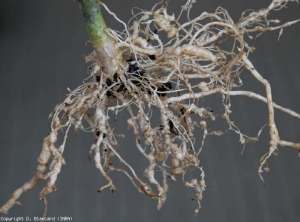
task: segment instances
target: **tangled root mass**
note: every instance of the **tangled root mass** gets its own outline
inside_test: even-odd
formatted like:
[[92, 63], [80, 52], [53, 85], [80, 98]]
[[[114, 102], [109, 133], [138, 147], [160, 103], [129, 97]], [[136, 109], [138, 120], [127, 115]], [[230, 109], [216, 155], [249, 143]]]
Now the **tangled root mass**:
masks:
[[[281, 140], [274, 118], [274, 108], [300, 119], [300, 115], [273, 102], [270, 84], [255, 68], [248, 58], [249, 53], [254, 52], [254, 47], [247, 43], [252, 37], [266, 31], [280, 30], [300, 21], [296, 20], [282, 24], [279, 20], [268, 19], [268, 14], [272, 11], [281, 9], [289, 2], [299, 2], [294, 0], [273, 0], [267, 8], [257, 11], [245, 10], [238, 22], [234, 23], [227, 11], [219, 6], [214, 13], [204, 12], [197, 17], [180, 24], [181, 14], [186, 10], [188, 15], [194, 1], [189, 0], [182, 8], [180, 15], [176, 17], [167, 13], [166, 5], [157, 4], [149, 11], [141, 10], [127, 25], [123, 22], [102, 3], [100, 3], [115, 19], [123, 24], [125, 28], [123, 32], [107, 29], [108, 34], [115, 40], [119, 58], [115, 58], [117, 66], [114, 73], [104, 73], [95, 51], [85, 59], [91, 64], [90, 77], [80, 86], [68, 94], [65, 100], [57, 106], [52, 114], [51, 132], [44, 140], [43, 148], [38, 160], [37, 170], [33, 178], [15, 191], [7, 203], [0, 208], [1, 212], [6, 213], [15, 204], [21, 204], [18, 200], [21, 194], [29, 190], [42, 180], [48, 180], [47, 184], [40, 194], [47, 207], [46, 195], [56, 190], [55, 182], [64, 162], [63, 153], [68, 133], [71, 126], [84, 131], [94, 132], [95, 140], [90, 149], [90, 155], [94, 156], [95, 165], [107, 181], [105, 185], [99, 188], [98, 193], [107, 188], [113, 191], [117, 188], [109, 175], [111, 171], [119, 171], [124, 173], [139, 191], [158, 201], [159, 210], [167, 199], [168, 187], [167, 177], [175, 180], [180, 176], [185, 185], [196, 190], [194, 199], [198, 204], [194, 212], [199, 213], [202, 194], [206, 187], [204, 171], [200, 164], [199, 155], [204, 145], [205, 138], [210, 135], [223, 135], [223, 131], [211, 131], [208, 127], [209, 123], [218, 119], [223, 119], [228, 123], [229, 129], [237, 133], [242, 144], [258, 141], [258, 137], [245, 136], [231, 120], [231, 112], [230, 96], [244, 96], [263, 101], [268, 107], [268, 123], [270, 138], [270, 149], [260, 160], [259, 175], [268, 170], [267, 160], [281, 146], [290, 146], [300, 151], [300, 144]], [[149, 164], [145, 170], [146, 180], [139, 177], [133, 168], [120, 154], [117, 137], [120, 135], [111, 127], [110, 119], [111, 113], [127, 112], [131, 115], [127, 122], [135, 137], [136, 146]], [[265, 87], [266, 92], [265, 96], [242, 90], [242, 73], [246, 70], [251, 73], [259, 83]], [[221, 94], [224, 113], [217, 118], [211, 109], [199, 106], [198, 100], [213, 94]], [[204, 131], [200, 148], [195, 146], [195, 126]], [[160, 124], [154, 126], [152, 116], [153, 109], [159, 109]], [[184, 176], [190, 169], [198, 170], [198, 176], [187, 181]], [[62, 145], [56, 146], [57, 137], [62, 128], [66, 128]], [[233, 42], [230, 50], [223, 50], [222, 42]], [[125, 168], [116, 168], [112, 163], [119, 160]], [[162, 174], [162, 182], [155, 177], [158, 173]], [[167, 36], [167, 40], [162, 41], [162, 36]], [[48, 169], [47, 163], [52, 160]]]

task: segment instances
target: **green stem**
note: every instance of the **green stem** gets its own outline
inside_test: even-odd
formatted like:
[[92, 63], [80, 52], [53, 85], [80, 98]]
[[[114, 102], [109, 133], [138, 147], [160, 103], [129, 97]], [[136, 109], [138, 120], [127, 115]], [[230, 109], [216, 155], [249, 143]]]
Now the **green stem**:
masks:
[[118, 61], [120, 57], [118, 55], [118, 51], [116, 47], [116, 41], [110, 36], [106, 30], [107, 27], [103, 18], [100, 8], [99, 0], [77, 0], [80, 4], [82, 13], [84, 17], [87, 29], [89, 36], [97, 54], [99, 60], [98, 63], [104, 72], [105, 76], [109, 78], [115, 73], [117, 72], [118, 66]]

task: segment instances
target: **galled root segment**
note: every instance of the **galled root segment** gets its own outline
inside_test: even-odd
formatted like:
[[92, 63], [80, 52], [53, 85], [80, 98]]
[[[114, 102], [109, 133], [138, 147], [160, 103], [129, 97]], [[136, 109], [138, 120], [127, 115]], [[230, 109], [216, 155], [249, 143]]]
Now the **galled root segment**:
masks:
[[61, 165], [54, 167], [57, 158], [54, 158], [49, 168], [50, 170], [47, 174], [46, 172], [48, 167], [47, 166], [50, 158], [58, 154], [55, 152], [60, 152], [53, 146], [57, 139], [57, 131], [52, 131], [48, 136], [44, 138], [43, 147], [41, 152], [37, 160], [38, 164], [36, 171], [32, 179], [16, 190], [13, 193], [8, 201], [0, 208], [0, 212], [7, 214], [9, 210], [14, 204], [21, 205], [19, 199], [22, 194], [30, 190], [37, 184], [43, 180], [49, 180], [47, 185], [40, 194], [40, 198], [43, 198], [49, 193], [56, 189], [54, 184], [55, 184], [57, 174], [60, 172]]
[[[95, 133], [95, 140], [90, 149], [90, 155], [94, 154], [95, 165], [108, 183], [97, 190], [98, 192], [108, 187], [112, 192], [117, 189], [109, 175], [112, 171], [122, 172], [128, 177], [137, 190], [158, 201], [158, 210], [162, 207], [166, 200], [169, 187], [168, 178], [175, 180], [180, 176], [186, 186], [195, 189], [196, 194], [193, 200], [197, 201], [198, 206], [194, 211], [196, 216], [201, 207], [200, 202], [205, 186], [205, 174], [200, 164], [199, 155], [204, 146], [205, 139], [211, 135], [221, 136], [225, 132], [218, 130], [210, 130], [209, 122], [223, 119], [228, 123], [229, 129], [238, 134], [240, 143], [244, 145], [249, 142], [256, 142], [262, 130], [258, 131], [258, 137], [251, 137], [243, 134], [231, 120], [231, 96], [243, 96], [262, 101], [268, 105], [268, 122], [270, 137], [270, 148], [268, 153], [261, 158], [259, 165], [259, 174], [262, 180], [263, 167], [267, 170], [267, 159], [281, 146], [290, 146], [300, 151], [300, 144], [281, 140], [275, 123], [274, 108], [300, 119], [300, 114], [275, 104], [272, 98], [270, 83], [254, 68], [247, 55], [255, 49], [245, 41], [252, 38], [251, 34], [256, 35], [266, 31], [281, 29], [300, 21], [296, 20], [282, 24], [277, 20], [268, 20], [268, 15], [271, 11], [280, 9], [293, 0], [275, 0], [266, 9], [244, 12], [238, 22], [234, 23], [226, 10], [220, 7], [213, 13], [204, 12], [196, 18], [190, 19], [189, 12], [194, 1], [189, 1], [181, 9], [187, 11], [188, 21], [181, 24], [181, 16], [169, 15], [165, 6], [155, 5], [151, 11], [141, 10], [128, 25], [123, 22], [102, 3], [100, 3], [117, 21], [124, 25], [125, 30], [121, 32], [109, 29], [104, 30], [116, 41], [115, 47], [118, 53], [117, 61], [111, 64], [119, 64], [114, 74], [107, 73], [99, 61], [99, 51], [93, 53], [85, 59], [92, 64], [90, 76], [83, 84], [68, 94], [65, 100], [57, 106], [51, 116], [53, 117], [51, 134], [45, 138], [42, 152], [38, 160], [37, 172], [31, 180], [15, 191], [7, 203], [0, 208], [1, 212], [6, 213], [15, 204], [21, 204], [18, 200], [21, 195], [43, 179], [49, 181], [39, 196], [43, 198], [56, 189], [55, 183], [62, 166], [65, 162], [62, 156], [68, 131], [72, 124], [78, 130]], [[122, 121], [122, 119], [117, 119], [118, 113], [126, 111], [131, 115], [127, 122], [135, 137], [137, 149], [149, 164], [144, 174], [149, 182], [143, 181], [121, 155], [119, 149], [127, 148], [118, 145], [117, 137], [121, 136], [110, 125], [111, 119]], [[248, 70], [266, 89], [265, 97], [250, 91], [236, 90], [243, 86], [242, 75], [243, 70]], [[221, 102], [225, 112], [217, 118], [212, 109], [198, 105], [198, 99], [219, 93], [222, 97]], [[54, 146], [60, 129], [66, 128], [65, 141], [58, 149]], [[195, 146], [195, 127], [204, 131], [200, 148]], [[198, 177], [185, 181], [185, 174], [194, 169], [198, 170]], [[223, 50], [220, 44], [225, 41], [234, 42], [230, 51]], [[154, 124], [152, 113], [159, 110], [160, 124]], [[117, 160], [124, 164], [124, 168], [116, 168], [112, 163]], [[47, 173], [47, 163], [52, 156], [52, 162]], [[169, 38], [166, 43], [161, 40], [163, 34]], [[163, 180], [159, 182], [157, 174], [162, 173]], [[208, 19], [209, 23], [202, 23]]]

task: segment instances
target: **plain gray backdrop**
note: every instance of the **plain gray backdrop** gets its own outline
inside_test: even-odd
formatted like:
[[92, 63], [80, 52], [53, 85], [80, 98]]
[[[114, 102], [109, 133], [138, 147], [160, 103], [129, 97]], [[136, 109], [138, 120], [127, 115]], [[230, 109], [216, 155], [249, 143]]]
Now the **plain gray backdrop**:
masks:
[[[247, 145], [241, 156], [242, 145], [238, 143], [238, 136], [231, 132], [221, 137], [209, 137], [200, 158], [206, 174], [206, 189], [202, 203], [202, 208], [197, 217], [193, 217], [193, 211], [197, 204], [191, 201], [194, 191], [183, 186], [180, 179], [176, 182], [169, 180], [170, 190], [167, 201], [161, 210], [157, 211], [155, 201], [137, 192], [130, 182], [123, 174], [112, 173], [118, 191], [112, 194], [108, 189], [100, 194], [95, 191], [106, 182], [90, 160], [88, 160], [88, 151], [94, 136], [83, 132], [76, 134], [70, 133], [69, 140], [64, 154], [67, 164], [63, 167], [56, 184], [58, 191], [48, 196], [48, 216], [71, 216], [74, 222], [93, 221], [183, 221], [228, 222], [237, 221], [250, 222], [254, 221], [261, 222], [300, 221], [300, 161], [297, 151], [291, 148], [280, 147], [278, 156], [272, 157], [269, 162], [270, 172], [264, 174], [266, 186], [264, 187], [257, 173], [259, 159], [268, 149], [269, 134], [265, 128], [258, 143]], [[41, 150], [42, 140], [50, 131], [49, 113], [54, 109], [55, 105], [63, 100], [68, 87], [72, 89], [81, 84], [83, 79], [89, 75], [83, 58], [92, 50], [85, 27], [77, 2], [70, 0], [44, 0], [40, 1], [28, 0], [18, 1], [0, 0], [0, 99], [1, 103], [0, 146], [0, 205], [4, 204], [12, 192], [33, 176], [36, 166], [36, 160]], [[257, 70], [273, 85], [273, 98], [276, 103], [300, 112], [299, 94], [300, 72], [300, 23], [284, 29], [283, 34], [278, 42], [279, 31], [265, 33], [250, 43], [258, 48], [250, 57]], [[247, 135], [255, 136], [260, 128], [267, 123], [267, 107], [263, 103], [240, 97], [232, 100], [234, 114], [232, 118]], [[219, 5], [227, 9], [236, 22], [242, 11], [250, 8], [257, 10], [268, 5], [271, 0], [198, 0], [191, 13], [191, 17], [198, 15], [204, 11], [213, 12]], [[118, 131], [126, 133], [126, 139], [120, 139], [120, 149], [126, 150], [125, 158], [137, 169], [141, 176], [147, 164], [135, 147], [131, 130], [127, 130], [127, 125], [121, 113], [115, 125]], [[43, 202], [39, 200], [38, 195], [45, 183], [42, 183], [21, 197], [22, 207], [16, 206], [11, 209], [8, 216], [43, 216]], [[156, 0], [110, 0], [105, 1], [111, 10], [117, 13], [122, 20], [127, 21], [131, 16], [131, 8], [151, 9]], [[276, 111], [275, 116], [282, 139], [300, 142], [300, 120]], [[284, 9], [271, 15], [284, 21], [300, 18], [300, 6], [292, 2]], [[264, 94], [264, 88], [247, 73], [243, 77], [245, 89]], [[178, 13], [185, 1], [174, 0], [169, 2], [169, 12]], [[220, 97], [202, 100], [218, 111]], [[121, 25], [105, 13], [105, 18], [109, 27], [121, 29]], [[225, 127], [225, 122], [219, 119], [219, 124], [213, 124], [214, 129]]]

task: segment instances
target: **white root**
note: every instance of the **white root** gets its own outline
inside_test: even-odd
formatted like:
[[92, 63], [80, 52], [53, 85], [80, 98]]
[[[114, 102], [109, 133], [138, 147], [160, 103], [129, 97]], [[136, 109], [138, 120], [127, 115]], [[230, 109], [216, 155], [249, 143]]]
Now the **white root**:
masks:
[[[157, 9], [158, 4], [150, 11], [143, 10], [134, 16], [135, 20], [127, 24], [119, 19], [104, 3], [100, 2], [106, 11], [125, 27], [123, 32], [109, 29], [106, 30], [115, 41], [115, 46], [122, 58], [120, 63], [112, 56], [109, 61], [100, 61], [95, 52], [87, 57], [86, 61], [92, 63], [91, 75], [83, 84], [69, 93], [64, 101], [56, 106], [52, 116], [51, 132], [44, 140], [43, 147], [38, 160], [37, 169], [32, 179], [13, 192], [8, 201], [0, 208], [0, 212], [7, 213], [13, 205], [20, 205], [19, 197], [43, 180], [48, 180], [39, 197], [44, 199], [46, 215], [47, 205], [46, 196], [57, 189], [55, 183], [65, 161], [62, 155], [65, 148], [68, 133], [71, 126], [96, 135], [89, 151], [90, 155], [94, 154], [95, 165], [107, 182], [98, 192], [108, 188], [112, 191], [117, 190], [109, 173], [116, 171], [125, 173], [137, 190], [158, 201], [157, 209], [161, 209], [166, 200], [169, 187], [167, 181], [168, 177], [176, 181], [177, 176], [181, 176], [185, 185], [195, 190], [196, 194], [193, 200], [197, 201], [198, 205], [194, 212], [196, 216], [201, 207], [200, 202], [206, 187], [204, 172], [200, 164], [199, 156], [204, 146], [206, 138], [211, 135], [223, 136], [224, 132], [217, 130], [212, 131], [209, 127], [211, 121], [226, 121], [229, 129], [237, 133], [241, 144], [258, 141], [261, 129], [256, 137], [247, 136], [232, 122], [231, 97], [236, 96], [246, 97], [264, 102], [268, 108], [268, 121], [270, 140], [269, 151], [260, 159], [259, 174], [263, 181], [262, 172], [269, 169], [267, 159], [276, 154], [279, 146], [286, 146], [294, 148], [300, 152], [300, 143], [285, 141], [280, 138], [273, 110], [279, 110], [300, 120], [300, 114], [274, 103], [272, 96], [270, 83], [257, 71], [249, 59], [249, 54], [255, 50], [246, 41], [251, 33], [258, 34], [266, 31], [279, 30], [300, 22], [299, 19], [281, 24], [278, 20], [268, 19], [268, 15], [274, 10], [278, 10], [294, 0], [273, 0], [268, 7], [258, 11], [244, 12], [238, 22], [234, 23], [226, 10], [220, 7], [213, 13], [204, 12], [196, 18], [190, 18], [190, 10], [195, 1], [187, 0], [179, 16], [169, 15], [164, 5]], [[137, 150], [149, 165], [144, 172], [148, 182], [144, 182], [129, 163], [123, 158], [119, 149], [124, 149], [123, 144], [119, 145], [117, 137], [123, 136], [110, 126], [111, 119], [123, 121], [118, 115], [126, 109], [131, 117], [126, 121], [135, 138]], [[252, 92], [243, 90], [242, 72], [246, 69], [250, 71], [257, 81], [265, 87], [265, 96]], [[215, 115], [212, 110], [198, 101], [213, 94], [220, 94], [224, 112], [221, 116]], [[203, 131], [201, 146], [197, 150], [194, 145], [199, 136], [195, 131], [195, 125]], [[198, 171], [198, 175], [188, 181], [184, 179], [185, 174], [194, 169]], [[67, 129], [64, 136], [64, 142], [56, 148], [57, 138], [65, 127]], [[183, 11], [187, 11], [188, 22], [180, 24], [179, 19]], [[231, 48], [224, 50], [221, 43], [225, 41], [234, 42]], [[120, 161], [125, 168], [118, 168], [113, 165], [113, 161]], [[116, 64], [115, 67], [103, 67], [99, 65]], [[155, 113], [159, 113], [160, 117], [158, 121], [154, 120]], [[162, 173], [162, 181], [158, 180], [157, 173]], [[163, 41], [162, 35], [168, 36], [168, 41]], [[51, 156], [53, 160], [48, 167]]]

